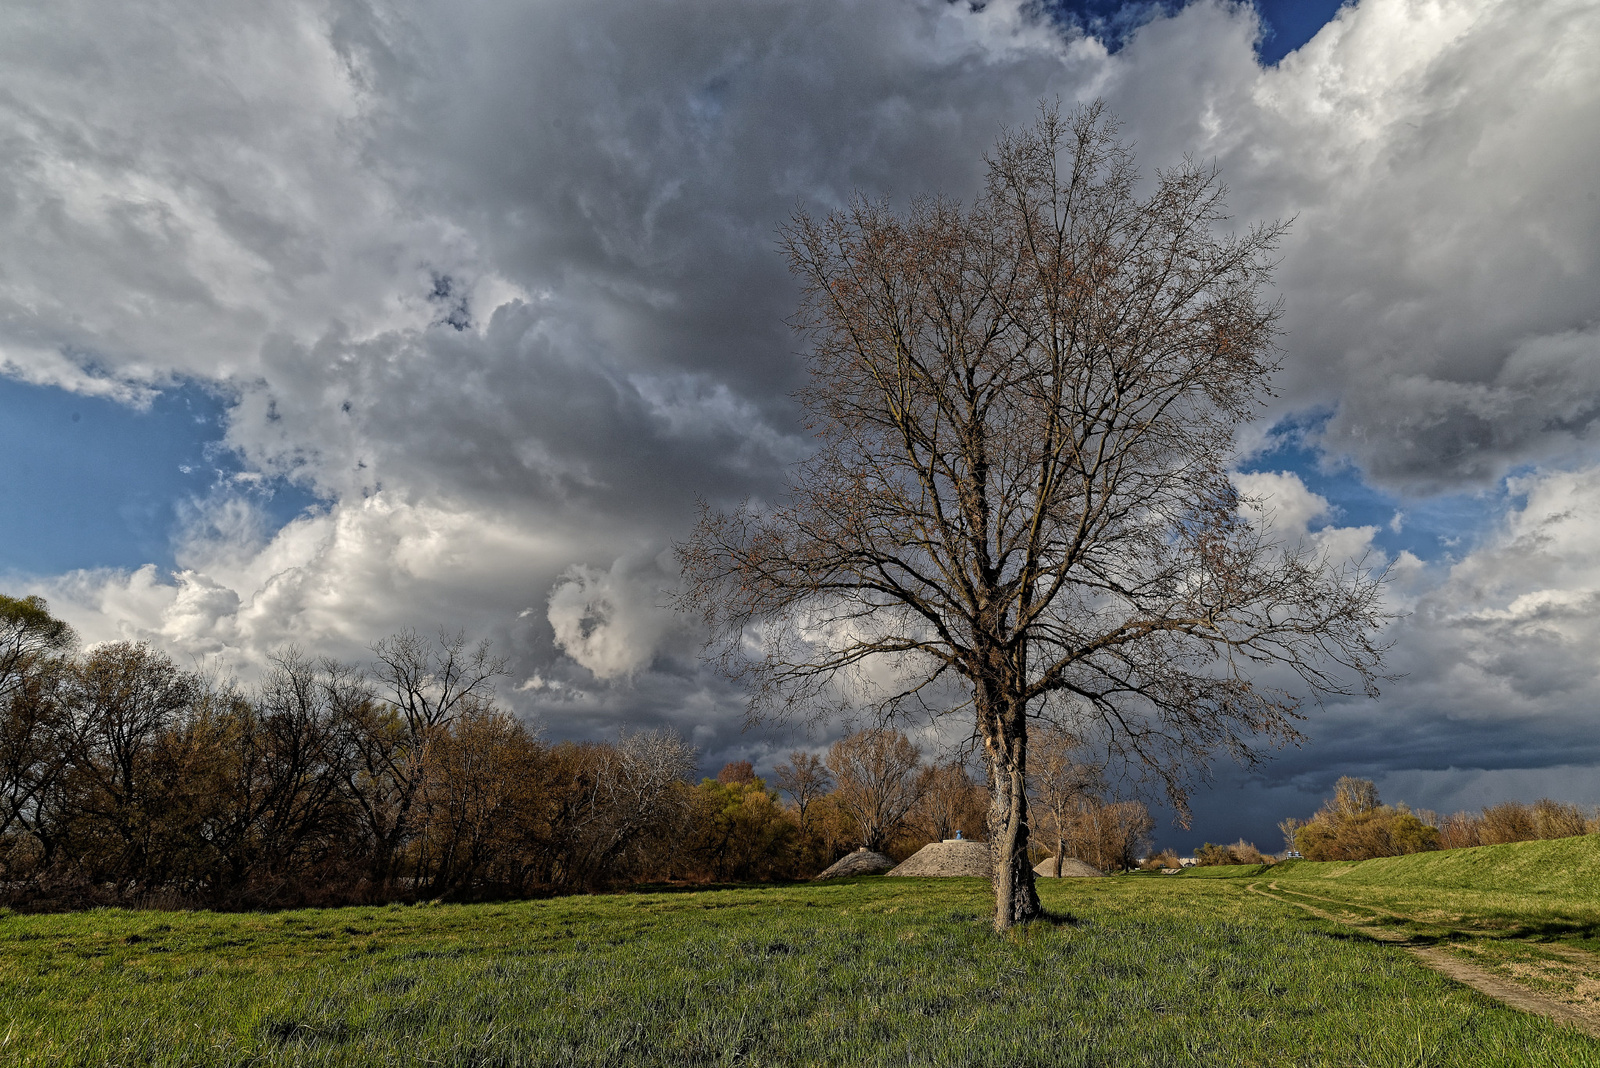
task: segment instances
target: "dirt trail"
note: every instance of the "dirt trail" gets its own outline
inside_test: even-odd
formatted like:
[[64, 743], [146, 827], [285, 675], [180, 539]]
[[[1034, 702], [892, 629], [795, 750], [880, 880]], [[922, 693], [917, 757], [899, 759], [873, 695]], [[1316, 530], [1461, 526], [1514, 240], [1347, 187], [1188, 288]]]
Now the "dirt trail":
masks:
[[[1388, 928], [1354, 923], [1324, 910], [1287, 896], [1272, 882], [1265, 891], [1256, 882], [1246, 886], [1248, 891], [1278, 902], [1292, 905], [1320, 918], [1351, 928], [1372, 939], [1400, 945], [1426, 966], [1452, 979], [1519, 1010], [1570, 1025], [1594, 1037], [1600, 1038], [1600, 1013], [1588, 1012], [1540, 994], [1461, 960], [1439, 948], [1411, 944], [1408, 934]], [[1581, 951], [1568, 949], [1560, 952], [1563, 957], [1589, 956]], [[1402, 919], [1407, 918], [1378, 908], [1372, 911]]]

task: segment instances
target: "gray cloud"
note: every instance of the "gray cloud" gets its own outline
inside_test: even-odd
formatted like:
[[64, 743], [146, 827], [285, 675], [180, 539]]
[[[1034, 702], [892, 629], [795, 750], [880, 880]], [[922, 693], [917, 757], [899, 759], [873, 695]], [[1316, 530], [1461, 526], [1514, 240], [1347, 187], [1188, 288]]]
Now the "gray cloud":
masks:
[[852, 193], [971, 195], [998, 127], [1028, 120], [1039, 99], [1107, 97], [1150, 168], [1190, 151], [1223, 167], [1239, 218], [1296, 216], [1280, 276], [1288, 331], [1276, 415], [1317, 404], [1334, 410], [1322, 443], [1399, 493], [1479, 486], [1524, 469], [1527, 499], [1484, 544], [1408, 577], [1397, 654], [1407, 675], [1378, 708], [1330, 709], [1313, 748], [1274, 765], [1284, 782], [1311, 782], [1330, 765], [1440, 769], [1465, 751], [1550, 762], [1597, 692], [1578, 666], [1600, 634], [1585, 530], [1551, 517], [1588, 506], [1600, 370], [1594, 303], [1599, 290], [1600, 20], [1579, 0], [1363, 0], [1273, 71], [1256, 66], [1249, 8], [1205, 2], [1143, 27], [1118, 54], [1032, 19], [1021, 2], [808, 4], [571, 2], [172, 4], [108, 5], [84, 1], [7, 9], [0, 50], [0, 359], [10, 374], [137, 401], [175, 376], [199, 376], [237, 395], [227, 438], [256, 473], [288, 476], [316, 489], [327, 505], [272, 533], [240, 498], [199, 505], [179, 556], [184, 575], [85, 573], [38, 581], [92, 638], [132, 635], [247, 665], [292, 639], [353, 655], [387, 630], [440, 623], [491, 633], [516, 662], [508, 699], [563, 734], [602, 733], [625, 721], [680, 724], [712, 754], [771, 755], [783, 735], [739, 735], [739, 694], [696, 667], [686, 632], [656, 614], [646, 592], [670, 581], [662, 553], [689, 528], [697, 497], [721, 504], [780, 493], [783, 470], [808, 447], [790, 398], [802, 369], [784, 321], [795, 297], [772, 237], [798, 200], [824, 211]]

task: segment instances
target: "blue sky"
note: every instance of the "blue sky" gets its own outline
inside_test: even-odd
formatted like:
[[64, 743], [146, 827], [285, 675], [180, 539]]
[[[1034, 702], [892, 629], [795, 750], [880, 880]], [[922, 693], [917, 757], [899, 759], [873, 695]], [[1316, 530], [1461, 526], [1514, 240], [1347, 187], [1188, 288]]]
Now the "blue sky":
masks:
[[1313, 531], [1329, 527], [1377, 527], [1372, 545], [1393, 558], [1406, 551], [1426, 562], [1440, 562], [1463, 556], [1503, 512], [1510, 498], [1503, 483], [1466, 492], [1413, 495], [1403, 495], [1371, 485], [1349, 458], [1329, 454], [1316, 444], [1332, 413], [1314, 408], [1276, 422], [1267, 436], [1268, 446], [1237, 466], [1240, 472], [1293, 472], [1307, 489], [1330, 502], [1329, 513], [1310, 524]]
[[[129, 635], [249, 673], [289, 640], [353, 660], [387, 632], [447, 625], [490, 637], [513, 664], [502, 699], [555, 737], [600, 738], [624, 726], [671, 726], [694, 740], [709, 771], [734, 758], [768, 768], [796, 745], [822, 748], [838, 728], [745, 727], [743, 693], [697, 661], [694, 628], [661, 607], [697, 500], [770, 499], [809, 442], [791, 399], [802, 369], [785, 323], [797, 296], [771, 235], [798, 202], [826, 208], [859, 191], [890, 196], [974, 190], [997, 129], [1029, 121], [1039, 101], [1105, 99], [1148, 170], [1192, 154], [1221, 168], [1237, 223], [1292, 217], [1273, 284], [1283, 300], [1282, 370], [1241, 475], [1330, 506], [1308, 533], [1395, 566], [1393, 680], [1377, 701], [1337, 701], [1307, 717], [1307, 743], [1247, 772], [1219, 766], [1217, 788], [1196, 796], [1196, 827], [1169, 842], [1271, 837], [1278, 818], [1308, 813], [1340, 773], [1371, 775], [1392, 796], [1438, 809], [1547, 788], [1580, 803], [1600, 803], [1600, 752], [1591, 746], [1600, 618], [1600, 242], [1600, 26], [1589, 0], [1362, 0], [1358, 3], [1072, 3], [826, 0], [810, 3], [463, 0], [447, 9], [407, 0], [332, 7], [318, 0], [164, 6], [84, 0], [37, 17], [0, 9], [0, 421], [4, 592], [41, 593], [91, 642]], [[436, 278], [470, 316], [441, 321]]]
[[[1262, 64], [1273, 64], [1311, 39], [1342, 5], [1343, 0], [1256, 0], [1256, 8], [1260, 15], [1263, 33], [1257, 51]], [[1131, 3], [1114, 0], [1047, 0], [1046, 7], [1060, 18], [1098, 37], [1117, 49], [1155, 13], [1171, 13], [1183, 7], [1181, 0], [1147, 0]]]
[[[229, 401], [214, 390], [195, 384], [165, 387], [144, 407], [0, 377], [0, 450], [9, 460], [0, 470], [0, 494], [11, 504], [0, 517], [0, 572], [47, 574], [90, 568], [137, 568], [150, 562], [165, 570], [174, 567], [175, 539], [197, 505], [219, 492], [238, 492], [234, 479], [245, 467], [223, 440]], [[310, 494], [278, 479], [250, 485], [250, 493], [275, 529], [315, 501]]]

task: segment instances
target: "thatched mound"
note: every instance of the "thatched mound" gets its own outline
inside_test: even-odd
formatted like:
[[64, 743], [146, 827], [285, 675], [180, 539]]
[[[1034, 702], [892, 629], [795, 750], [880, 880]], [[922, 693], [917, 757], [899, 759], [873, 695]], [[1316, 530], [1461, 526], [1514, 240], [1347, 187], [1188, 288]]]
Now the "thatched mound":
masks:
[[818, 880], [856, 876], [876, 875], [894, 867], [895, 863], [891, 858], [881, 853], [858, 848], [829, 867], [814, 879]]
[[934, 877], [953, 877], [972, 876], [988, 878], [993, 874], [989, 847], [986, 843], [960, 840], [947, 840], [927, 845], [888, 873], [892, 876]]
[[[1103, 877], [1104, 873], [1083, 861], [1076, 858], [1062, 858], [1060, 877]], [[1048, 858], [1034, 868], [1035, 875], [1045, 877], [1055, 877], [1055, 858]]]

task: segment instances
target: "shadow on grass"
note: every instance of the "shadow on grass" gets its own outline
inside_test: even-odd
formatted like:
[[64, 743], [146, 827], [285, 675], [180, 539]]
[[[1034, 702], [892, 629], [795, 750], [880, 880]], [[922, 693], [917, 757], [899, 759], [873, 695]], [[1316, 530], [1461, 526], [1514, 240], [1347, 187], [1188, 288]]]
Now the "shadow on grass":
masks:
[[1043, 916], [1031, 922], [1035, 924], [1054, 927], [1079, 927], [1086, 921], [1069, 912], [1054, 912], [1047, 909]]

